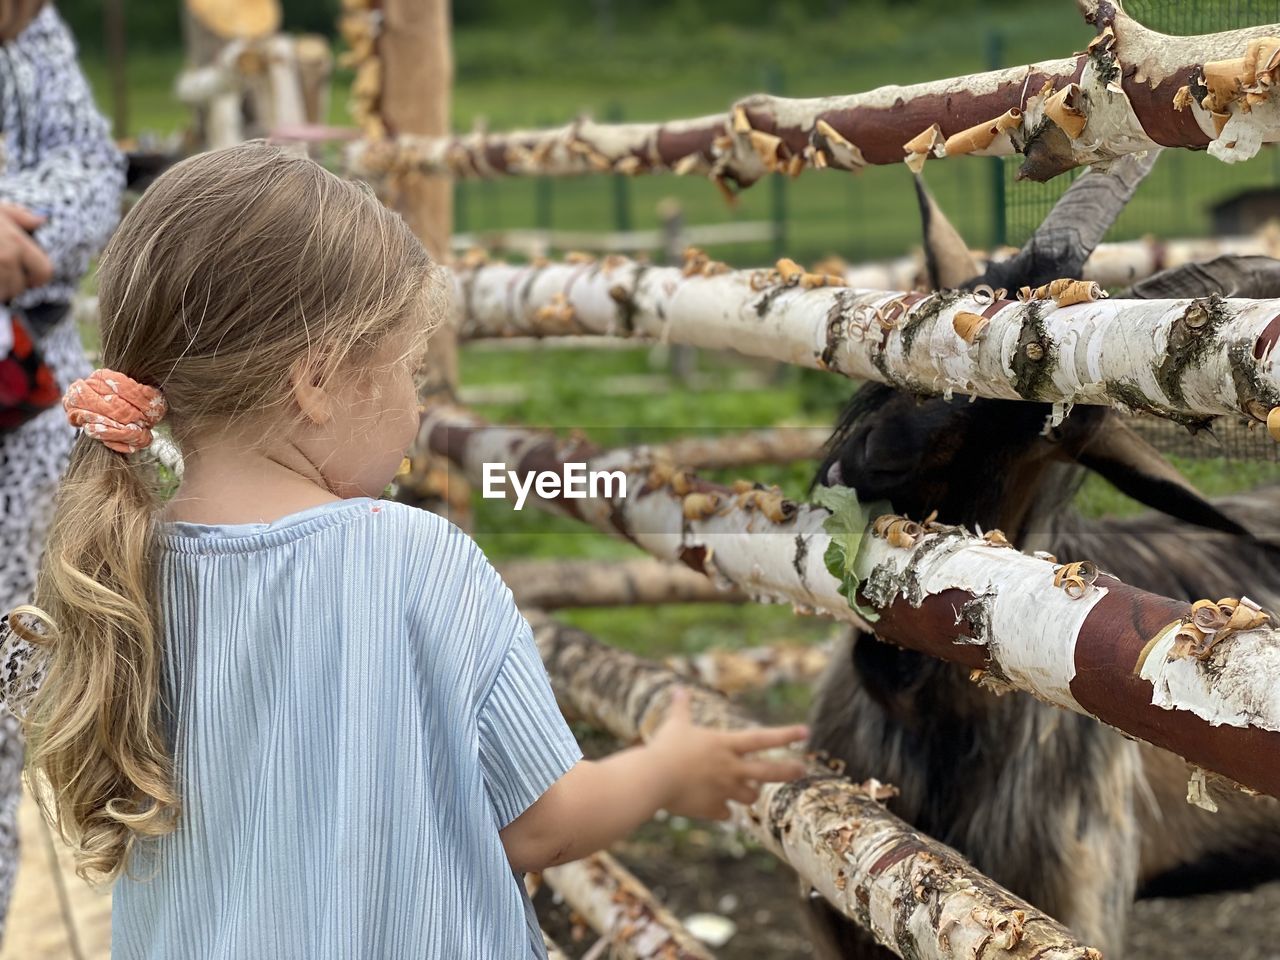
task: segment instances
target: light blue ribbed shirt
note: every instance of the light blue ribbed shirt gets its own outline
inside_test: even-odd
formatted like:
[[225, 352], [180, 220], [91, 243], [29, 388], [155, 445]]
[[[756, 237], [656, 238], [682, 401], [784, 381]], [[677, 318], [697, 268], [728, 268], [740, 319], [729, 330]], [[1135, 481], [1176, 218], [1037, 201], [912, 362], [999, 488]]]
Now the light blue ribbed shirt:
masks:
[[582, 757], [557, 708], [530, 632], [509, 591], [473, 541], [437, 515], [392, 503], [353, 498], [265, 524], [222, 526], [169, 524], [162, 538], [157, 571], [166, 644], [165, 692], [183, 806], [177, 832], [141, 846], [113, 890], [113, 960], [406, 960], [410, 958], [526, 958], [546, 955], [528, 899], [505, 857], [498, 833]]

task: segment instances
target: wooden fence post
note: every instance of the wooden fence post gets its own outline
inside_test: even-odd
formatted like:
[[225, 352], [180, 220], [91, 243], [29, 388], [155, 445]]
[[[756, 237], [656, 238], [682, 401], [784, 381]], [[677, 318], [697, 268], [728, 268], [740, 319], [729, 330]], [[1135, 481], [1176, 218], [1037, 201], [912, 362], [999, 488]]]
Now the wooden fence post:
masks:
[[124, 9], [124, 0], [107, 0], [103, 8], [104, 17], [103, 24], [107, 50], [107, 61], [112, 93], [112, 134], [115, 139], [121, 140], [128, 136], [128, 97], [127, 80], [126, 27]]
[[[382, 70], [380, 113], [388, 133], [442, 136], [449, 134], [453, 75], [449, 0], [382, 0], [383, 25], [379, 41]], [[391, 200], [435, 260], [442, 263], [449, 258], [452, 223], [453, 184], [450, 177], [409, 173], [399, 179]], [[418, 504], [445, 514], [465, 527], [467, 511], [467, 487], [461, 475], [424, 451], [414, 451], [414, 497]], [[423, 400], [455, 396], [458, 385], [457, 337], [453, 324], [446, 324], [431, 338], [422, 392]]]
[[[685, 249], [688, 245], [685, 229], [685, 219], [682, 205], [675, 198], [666, 198], [658, 205], [658, 213], [661, 223], [662, 243], [662, 264], [676, 266], [683, 262]], [[669, 347], [671, 373], [684, 387], [689, 385], [697, 368], [696, 348], [680, 345], [673, 345]]]

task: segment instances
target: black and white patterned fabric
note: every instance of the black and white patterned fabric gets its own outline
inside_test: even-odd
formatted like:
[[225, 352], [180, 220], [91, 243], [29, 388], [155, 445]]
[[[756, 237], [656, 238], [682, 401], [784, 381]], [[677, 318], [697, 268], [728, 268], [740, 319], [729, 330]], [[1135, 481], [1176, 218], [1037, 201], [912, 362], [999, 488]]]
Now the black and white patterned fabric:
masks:
[[48, 5], [13, 43], [0, 46], [0, 108], [3, 122], [0, 200], [18, 204], [49, 217], [34, 236], [55, 263], [55, 278], [48, 286], [25, 293], [14, 302], [21, 307], [52, 301], [69, 302], [90, 261], [106, 241], [117, 222], [125, 179], [125, 162], [111, 138], [107, 122], [95, 106], [88, 84], [77, 64], [73, 38], [53, 7]]
[[[46, 6], [21, 35], [0, 49], [0, 200], [24, 206], [48, 218], [33, 236], [54, 262], [55, 278], [48, 286], [22, 294], [14, 305], [28, 308], [50, 303], [69, 303], [93, 256], [105, 242], [118, 219], [126, 168], [77, 64], [72, 36], [52, 6]], [[40, 548], [49, 521], [55, 488], [75, 438], [60, 409], [53, 409], [0, 438], [0, 615], [31, 598]], [[0, 703], [0, 940], [18, 861], [16, 813], [21, 794], [22, 742], [17, 719]], [[88, 371], [74, 322], [68, 317], [39, 339], [47, 361], [63, 387]], [[0, 679], [16, 674], [27, 653], [0, 636]]]

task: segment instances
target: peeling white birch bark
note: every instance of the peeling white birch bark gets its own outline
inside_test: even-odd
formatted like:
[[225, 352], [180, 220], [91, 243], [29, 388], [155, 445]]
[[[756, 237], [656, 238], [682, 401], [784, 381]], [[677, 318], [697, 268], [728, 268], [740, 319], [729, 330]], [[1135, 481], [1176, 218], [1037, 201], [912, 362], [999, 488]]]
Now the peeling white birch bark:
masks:
[[[974, 870], [957, 852], [914, 830], [885, 809], [874, 797], [888, 793], [874, 781], [857, 786], [810, 758], [808, 777], [791, 783], [764, 785], [752, 806], [730, 803], [732, 823], [794, 869], [803, 881], [898, 956], [926, 960], [969, 960], [974, 957], [1000, 957], [1045, 960], [1100, 960], [1100, 953], [1077, 942], [1065, 928]], [[558, 698], [567, 711], [601, 726], [625, 742], [652, 735], [667, 711], [672, 690], [689, 682], [660, 666], [597, 642], [583, 632], [535, 617], [535, 635]], [[717, 694], [698, 686], [691, 689], [693, 714], [702, 725], [735, 730], [755, 724]]]
[[[463, 178], [511, 175], [567, 176], [598, 172], [706, 174], [722, 184], [751, 185], [767, 172], [830, 168], [846, 170], [958, 153], [991, 156], [1025, 153], [1022, 175], [1042, 181], [1079, 165], [1099, 163], [1159, 146], [1204, 148], [1229, 163], [1249, 158], [1263, 143], [1280, 140], [1280, 104], [1269, 98], [1247, 109], [1243, 98], [1222, 106], [1226, 124], [1220, 135], [1213, 117], [1194, 96], [1175, 102], [1179, 87], [1198, 84], [1204, 63], [1244, 57], [1249, 40], [1280, 35], [1280, 24], [1196, 37], [1168, 37], [1146, 29], [1112, 4], [1102, 4], [1087, 15], [1100, 34], [1088, 52], [1037, 64], [907, 86], [887, 86], [864, 93], [797, 100], [756, 94], [738, 102], [726, 114], [662, 123], [606, 125], [584, 120], [553, 129], [492, 134], [484, 130], [458, 137], [374, 139], [354, 143], [347, 156], [350, 170], [368, 178], [408, 169]], [[1074, 118], [1045, 108], [1064, 97], [1074, 104]]]
[[1255, 727], [1280, 731], [1280, 656], [1275, 630], [1264, 628], [1234, 634], [1228, 641], [1232, 646], [1231, 657], [1211, 658], [1209, 668], [1194, 658], [1174, 658], [1170, 656], [1179, 624], [1175, 622], [1153, 640], [1149, 652], [1137, 665], [1139, 675], [1153, 685], [1153, 703], [1166, 709], [1186, 709], [1214, 726]]
[[759, 490], [737, 492], [688, 477], [635, 470], [630, 455], [599, 454], [580, 441], [565, 442], [531, 429], [491, 427], [456, 409], [435, 408], [424, 419], [422, 439], [461, 467], [472, 482], [482, 482], [484, 462], [495, 462], [517, 472], [560, 470], [565, 462], [584, 462], [588, 471], [630, 466], [627, 493], [583, 499], [533, 498], [539, 506], [570, 515], [606, 533], [623, 536], [656, 557], [684, 563], [761, 602], [790, 602], [801, 612], [818, 612], [850, 622], [899, 644], [970, 667], [1004, 689], [1016, 687], [1056, 705], [1088, 715], [1258, 790], [1280, 797], [1280, 631], [1275, 624], [1235, 634], [1215, 645], [1207, 658], [1165, 665], [1151, 650], [1170, 622], [1189, 618], [1191, 605], [1137, 590], [1104, 574], [1075, 600], [1054, 583], [1055, 564], [950, 528], [925, 534], [910, 550], [894, 546], [866, 531], [858, 564], [861, 599], [880, 614], [872, 625], [851, 609], [822, 559], [830, 542], [824, 509], [762, 499]]
[[596, 931], [610, 942], [614, 956], [623, 960], [711, 960], [712, 955], [653, 895], [651, 891], [609, 854], [600, 852], [578, 861], [542, 870], [542, 878]]
[[[990, 660], [989, 671], [1008, 684], [1068, 710], [1087, 713], [1071, 693], [1070, 684], [1076, 675], [1075, 652], [1077, 639], [1089, 614], [1107, 592], [1105, 587], [1090, 586], [1083, 597], [1073, 599], [1062, 589], [1050, 588], [1053, 565], [1006, 547], [997, 547], [968, 536], [960, 535], [921, 544], [915, 551], [890, 546], [885, 539], [873, 538], [866, 542], [860, 573], [876, 607], [886, 605], [906, 589], [920, 597], [958, 588], [975, 598], [971, 606], [957, 611], [956, 622], [979, 624], [974, 642], [985, 643]], [[888, 584], [888, 591], [882, 592], [881, 583]]]
[[[946, 291], [928, 295], [831, 287], [807, 288], [782, 284], [761, 270], [686, 277], [678, 267], [653, 267], [616, 257], [596, 263], [464, 266], [456, 274], [455, 315], [461, 337], [581, 334], [637, 338], [723, 350], [836, 372], [854, 379], [887, 382], [921, 393], [962, 393], [986, 397], [1119, 406], [1194, 424], [1222, 414], [1262, 422], [1280, 402], [1280, 375], [1274, 346], [1280, 338], [1280, 300], [1102, 300], [1058, 308], [1052, 300], [1020, 302]], [[959, 314], [979, 314], [990, 322], [972, 344], [956, 333]]]

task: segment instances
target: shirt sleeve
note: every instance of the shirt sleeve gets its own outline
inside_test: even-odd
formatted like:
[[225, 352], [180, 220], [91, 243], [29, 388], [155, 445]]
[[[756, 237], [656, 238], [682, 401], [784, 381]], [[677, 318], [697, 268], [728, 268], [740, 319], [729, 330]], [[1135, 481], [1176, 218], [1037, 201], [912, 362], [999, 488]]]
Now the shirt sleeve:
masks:
[[518, 630], [479, 709], [480, 759], [485, 785], [500, 830], [515, 820], [582, 758], [582, 753], [559, 710], [527, 622], [517, 614]]
[[[125, 160], [111, 139], [106, 121], [98, 111], [78, 62], [71, 34], [50, 4], [8, 48], [8, 57], [28, 60], [36, 73], [34, 102], [22, 105], [32, 140], [10, 162], [0, 182], [0, 200], [26, 207], [48, 218], [33, 236], [52, 260], [55, 269], [54, 286], [74, 285], [86, 271], [91, 256], [106, 242], [118, 219], [125, 180]], [[17, 301], [20, 306], [49, 299], [40, 291], [29, 291]]]

